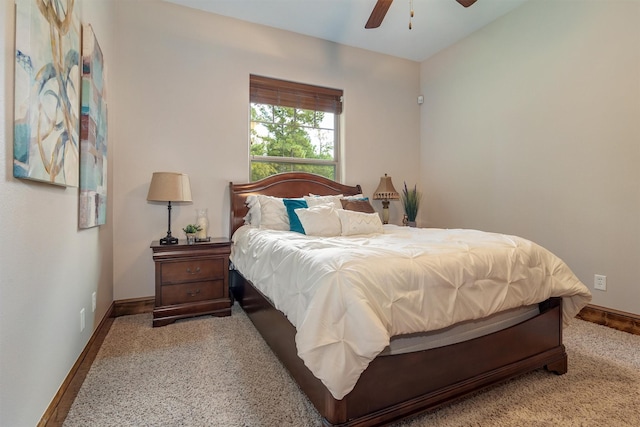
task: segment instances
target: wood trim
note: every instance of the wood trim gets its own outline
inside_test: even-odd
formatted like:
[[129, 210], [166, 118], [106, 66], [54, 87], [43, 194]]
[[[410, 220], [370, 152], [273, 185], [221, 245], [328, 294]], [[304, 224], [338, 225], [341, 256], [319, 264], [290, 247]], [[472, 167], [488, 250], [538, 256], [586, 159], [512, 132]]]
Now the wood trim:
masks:
[[85, 348], [73, 366], [38, 424], [38, 427], [57, 427], [62, 426], [72, 404], [75, 399], [98, 352], [114, 320], [114, 311], [115, 303], [112, 303], [99, 325], [94, 331]]
[[155, 296], [151, 296], [149, 297], [145, 297], [115, 301], [114, 304], [115, 305], [113, 317], [118, 317], [128, 315], [133, 315], [138, 314], [149, 313], [153, 311], [155, 303]]
[[[115, 301], [111, 305], [81, 354], [72, 368], [39, 422], [37, 427], [58, 427], [62, 426], [70, 408], [77, 395], [88, 372], [105, 338], [109, 331], [115, 317], [137, 314], [149, 313], [153, 311], [154, 303], [154, 297], [139, 298]], [[577, 317], [583, 320], [602, 325], [640, 336], [640, 316], [633, 314], [594, 305], [587, 305], [578, 313]]]
[[599, 306], [589, 304], [580, 311], [576, 317], [583, 320], [602, 325], [618, 330], [630, 333], [636, 335], [640, 335], [640, 316], [633, 314]]
[[114, 301], [111, 305], [100, 323], [93, 333], [85, 348], [73, 366], [39, 422], [37, 427], [58, 427], [62, 426], [71, 407], [101, 346], [113, 323], [115, 317], [152, 312], [154, 305], [154, 297], [147, 297], [133, 299]]

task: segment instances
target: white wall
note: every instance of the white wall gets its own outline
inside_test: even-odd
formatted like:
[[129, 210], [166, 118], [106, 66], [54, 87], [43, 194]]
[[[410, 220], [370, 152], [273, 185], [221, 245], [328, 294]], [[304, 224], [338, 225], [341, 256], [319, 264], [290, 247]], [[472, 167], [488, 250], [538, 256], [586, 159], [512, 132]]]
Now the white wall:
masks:
[[[398, 189], [403, 181], [417, 182], [419, 178], [419, 107], [416, 102], [419, 86], [419, 64], [265, 27], [154, 0], [117, 3], [118, 33], [117, 70], [112, 74], [117, 100], [117, 123], [111, 134], [118, 142], [114, 205], [114, 298], [118, 300], [154, 295], [154, 269], [149, 244], [167, 233], [167, 205], [145, 201], [153, 171], [177, 171], [190, 175], [194, 204], [174, 205], [172, 212], [172, 235], [184, 238], [181, 227], [195, 220], [195, 208], [208, 208], [212, 236], [228, 236], [229, 218], [228, 183], [247, 182], [249, 177], [248, 150], [249, 74], [255, 74], [344, 89], [344, 138], [346, 172], [343, 181], [348, 184], [361, 184], [365, 193], [371, 196], [384, 172], [392, 176]], [[391, 220], [400, 223], [402, 210], [399, 203], [392, 203]]]
[[533, 0], [425, 62], [421, 65], [421, 89], [425, 96], [421, 117], [421, 158], [422, 182], [426, 190], [426, 223], [431, 226], [476, 228], [521, 235], [542, 244], [564, 259], [584, 283], [593, 290], [593, 274], [605, 274], [608, 280], [608, 291], [593, 291], [595, 304], [640, 315], [640, 114], [640, 2], [636, 0], [578, 1]]
[[[65, 188], [12, 178], [13, 143], [14, 9], [13, 1], [2, 1], [0, 5], [0, 28], [2, 44], [0, 58], [0, 148], [0, 163], [4, 165], [0, 180], [0, 226], [3, 243], [0, 247], [0, 425], [16, 427], [36, 425], [113, 300], [112, 230], [113, 218], [109, 211], [107, 218], [108, 226], [78, 231], [78, 188]], [[113, 27], [109, 3], [92, 1], [84, 4], [83, 21], [92, 23], [106, 59], [112, 58], [111, 31]], [[80, 333], [80, 311], [84, 306], [86, 314], [86, 328]], [[91, 295], [97, 291], [97, 308], [94, 314], [91, 310]], [[109, 201], [113, 200], [112, 186], [109, 182]]]
[[[248, 75], [252, 73], [339, 88], [345, 90], [345, 184], [361, 184], [370, 196], [384, 172], [390, 173], [398, 190], [403, 181], [420, 183], [426, 194], [420, 220], [423, 225], [479, 228], [523, 235], [545, 245], [566, 260], [589, 287], [595, 272], [608, 275], [609, 292], [595, 294], [595, 304], [640, 314], [638, 276], [640, 253], [640, 145], [640, 13], [637, 0], [560, 2], [540, 0], [533, 1], [421, 65], [415, 63], [200, 12], [155, 0], [123, 1], [82, 1], [82, 21], [92, 23], [109, 68], [109, 211], [106, 227], [77, 230], [77, 191], [12, 179], [11, 171], [13, 130], [13, 4], [1, 3], [2, 53], [0, 57], [0, 136], [2, 164], [0, 220], [5, 244], [0, 249], [0, 425], [35, 426], [112, 301], [154, 295], [153, 265], [149, 243], [166, 233], [166, 206], [145, 202], [152, 171], [175, 170], [190, 174], [195, 203], [173, 208], [173, 231], [178, 236], [183, 225], [194, 220], [195, 207], [208, 207], [213, 235], [228, 235], [228, 182], [248, 180]], [[82, 335], [79, 331], [79, 309], [91, 309], [91, 292], [98, 291], [98, 309]], [[391, 203], [391, 222], [400, 222], [399, 203]], [[425, 94], [425, 105], [416, 105], [416, 94]]]
[[[0, 221], [5, 243], [0, 249], [0, 425], [31, 426], [38, 422], [112, 301], [154, 295], [153, 265], [149, 243], [166, 233], [166, 206], [145, 202], [152, 171], [175, 170], [190, 174], [194, 203], [173, 208], [173, 234], [181, 236], [180, 227], [194, 220], [196, 206], [209, 208], [212, 235], [228, 236], [228, 181], [245, 182], [248, 178], [248, 86], [250, 73], [345, 89], [343, 140], [346, 171], [343, 182], [361, 185], [370, 196], [385, 171], [397, 181], [418, 182], [419, 108], [416, 103], [419, 86], [419, 64], [204, 13], [154, 0], [126, 1], [97, 0], [80, 2], [82, 22], [92, 24], [106, 61], [109, 114], [109, 187], [107, 225], [87, 230], [77, 230], [78, 189], [56, 187], [12, 178], [14, 13], [13, 2], [3, 2], [0, 11], [3, 40], [0, 61], [1, 158], [6, 170], [0, 179], [1, 194]], [[88, 315], [86, 329], [79, 333], [79, 311], [84, 307]], [[401, 207], [392, 203], [391, 220], [400, 223]], [[91, 293], [98, 293], [98, 309], [91, 315]]]

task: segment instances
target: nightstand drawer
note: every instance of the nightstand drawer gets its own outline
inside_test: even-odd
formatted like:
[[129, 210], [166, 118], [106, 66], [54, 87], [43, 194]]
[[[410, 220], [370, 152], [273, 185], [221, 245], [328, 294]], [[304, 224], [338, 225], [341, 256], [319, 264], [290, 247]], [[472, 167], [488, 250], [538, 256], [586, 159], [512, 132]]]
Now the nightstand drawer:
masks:
[[161, 276], [163, 285], [168, 284], [205, 280], [220, 279], [224, 277], [224, 271], [225, 263], [223, 258], [217, 258], [213, 259], [204, 259], [176, 262], [171, 262], [163, 263]]
[[162, 301], [164, 305], [173, 305], [199, 301], [219, 299], [224, 297], [224, 280], [215, 280], [211, 281], [205, 281], [179, 284], [165, 285], [162, 286]]

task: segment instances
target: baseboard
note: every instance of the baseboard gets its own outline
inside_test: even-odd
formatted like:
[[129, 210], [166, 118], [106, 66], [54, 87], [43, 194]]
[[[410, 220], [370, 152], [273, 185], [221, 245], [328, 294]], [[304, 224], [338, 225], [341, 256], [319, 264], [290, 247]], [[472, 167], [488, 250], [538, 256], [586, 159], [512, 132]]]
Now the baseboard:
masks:
[[[74, 400], [112, 324], [115, 317], [153, 312], [155, 297], [146, 297], [133, 299], [114, 301], [107, 312], [69, 373], [38, 424], [38, 427], [61, 427]], [[640, 335], [640, 316], [594, 305], [587, 305], [578, 313], [577, 317], [583, 320], [595, 323], [633, 334]]]
[[101, 322], [95, 330], [85, 348], [78, 358], [38, 424], [38, 427], [60, 427], [63, 423], [102, 344], [109, 331], [115, 317], [152, 312], [155, 301], [154, 297], [148, 297], [116, 301], [112, 303]]
[[148, 313], [152, 312], [154, 307], [155, 301], [155, 297], [147, 297], [131, 299], [121, 300], [115, 301], [115, 306], [114, 317], [119, 317], [121, 316]]
[[38, 424], [38, 427], [58, 427], [62, 425], [75, 398], [113, 322], [115, 304], [112, 303], [99, 325], [94, 331], [85, 348], [73, 366]]
[[618, 330], [637, 335], [640, 335], [640, 316], [620, 311], [589, 304], [582, 309], [578, 314], [577, 317], [583, 320], [602, 325]]

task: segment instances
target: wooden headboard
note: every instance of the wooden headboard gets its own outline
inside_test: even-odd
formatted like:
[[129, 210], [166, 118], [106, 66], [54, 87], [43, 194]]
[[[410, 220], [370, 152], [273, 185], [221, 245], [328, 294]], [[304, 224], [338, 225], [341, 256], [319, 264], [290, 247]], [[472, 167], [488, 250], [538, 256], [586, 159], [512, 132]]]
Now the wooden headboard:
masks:
[[237, 185], [230, 181], [230, 237], [244, 222], [244, 218], [248, 212], [246, 202], [247, 196], [260, 194], [284, 198], [292, 198], [305, 196], [310, 194], [321, 195], [343, 194], [344, 196], [362, 194], [361, 185], [350, 186], [339, 183], [318, 175], [301, 172], [287, 172], [270, 176], [259, 181]]

